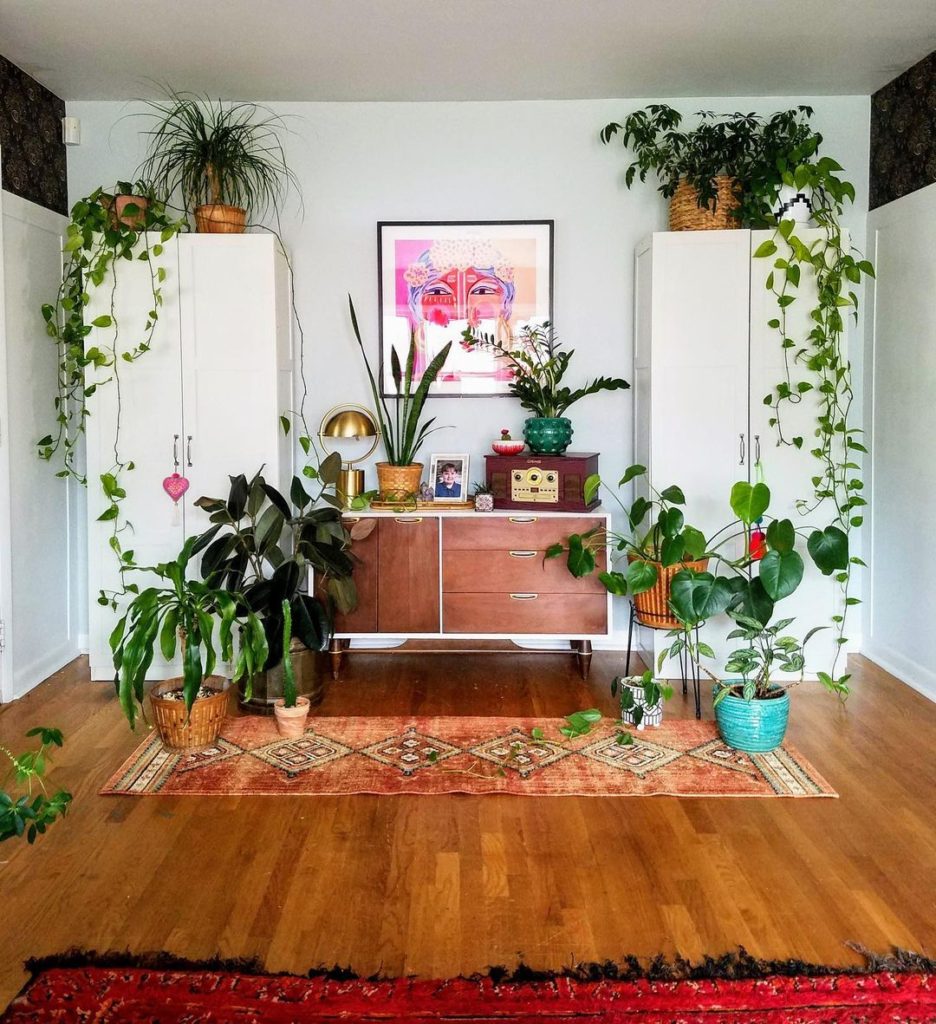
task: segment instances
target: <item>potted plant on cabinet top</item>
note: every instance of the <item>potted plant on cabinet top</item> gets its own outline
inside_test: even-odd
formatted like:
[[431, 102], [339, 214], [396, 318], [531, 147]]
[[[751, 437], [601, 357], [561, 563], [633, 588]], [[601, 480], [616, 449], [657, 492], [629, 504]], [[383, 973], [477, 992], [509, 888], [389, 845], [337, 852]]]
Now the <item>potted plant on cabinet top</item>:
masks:
[[476, 512], [491, 512], [494, 508], [494, 495], [493, 488], [485, 482], [477, 482], [472, 485], [473, 490], [474, 506]]
[[[272, 713], [276, 702], [283, 694], [287, 662], [297, 665], [300, 692], [309, 698], [310, 707], [319, 704], [324, 694], [325, 673], [318, 653], [325, 651], [333, 632], [333, 607], [343, 612], [353, 611], [357, 602], [350, 534], [342, 523], [340, 509], [329, 503], [320, 506], [316, 502], [330, 498], [324, 491], [335, 484], [341, 465], [340, 455], [334, 452], [324, 460], [314, 476], [321, 484], [320, 494], [311, 497], [298, 477], [293, 477], [289, 501], [257, 472], [249, 482], [243, 474], [232, 478], [228, 499], [201, 497], [194, 503], [208, 513], [212, 526], [197, 538], [193, 553], [203, 552], [200, 571], [209, 584], [240, 595], [244, 607], [260, 618], [269, 647], [266, 658], [240, 686], [240, 707], [261, 713]], [[289, 639], [284, 647], [283, 602], [290, 607]], [[310, 569], [317, 575], [319, 595], [307, 593]]]
[[[672, 485], [659, 492], [649, 487], [650, 498], [638, 496], [628, 509], [613, 490], [612, 495], [625, 514], [630, 530], [624, 535], [598, 527], [580, 535], [574, 534], [548, 548], [546, 558], [555, 558], [568, 551], [567, 564], [572, 575], [579, 577], [590, 574], [596, 567], [595, 551], [607, 548], [612, 558], [625, 556], [628, 564], [625, 574], [609, 565], [608, 570], [599, 574], [599, 578], [609, 592], [617, 596], [631, 595], [638, 621], [651, 627], [674, 629], [680, 625], [670, 609], [670, 586], [673, 576], [686, 567], [704, 569], [707, 565], [705, 536], [699, 530], [685, 522], [685, 517], [679, 506], [685, 505], [685, 496], [678, 486]], [[617, 486], [621, 487], [646, 474], [646, 468], [636, 464], [628, 468]], [[599, 476], [591, 476], [586, 481], [584, 490], [586, 503], [590, 502], [603, 484]]]
[[[625, 184], [629, 189], [638, 175], [642, 183], [652, 170], [659, 180], [658, 192], [670, 199], [670, 230], [722, 229], [742, 226], [764, 226], [780, 187], [784, 171], [813, 156], [822, 139], [807, 123], [813, 109], [803, 105], [765, 117], [751, 113], [719, 114], [702, 110], [695, 128], [681, 129], [682, 115], [666, 104], [654, 104], [630, 114], [622, 123], [610, 122], [599, 133], [605, 145], [620, 131], [623, 144], [635, 154], [625, 171]], [[765, 212], [763, 199], [766, 193], [770, 198]]]
[[422, 422], [421, 418], [429, 390], [442, 368], [451, 348], [451, 342], [447, 343], [427, 365], [418, 384], [414, 390], [415, 336], [411, 336], [405, 369], [401, 365], [395, 348], [391, 348], [391, 370], [395, 388], [394, 407], [393, 414], [382, 395], [370, 366], [362, 340], [353, 303], [349, 294], [349, 308], [354, 335], [362, 355], [373, 396], [381, 432], [387, 455], [387, 462], [377, 462], [380, 499], [384, 501], [404, 501], [413, 499], [420, 489], [423, 465], [414, 461], [427, 436], [442, 427], [432, 427], [435, 417]]
[[466, 348], [478, 347], [488, 349], [509, 362], [513, 375], [509, 388], [511, 394], [519, 399], [522, 407], [532, 412], [534, 416], [526, 420], [523, 434], [531, 452], [561, 454], [569, 447], [573, 431], [571, 421], [563, 415], [572, 404], [591, 394], [630, 388], [628, 382], [619, 378], [598, 377], [575, 391], [560, 385], [575, 350], [562, 351], [549, 322], [525, 325], [507, 347], [491, 335], [479, 333], [470, 326], [463, 331], [462, 345]]
[[278, 208], [290, 184], [298, 190], [298, 182], [286, 163], [280, 136], [285, 122], [268, 109], [251, 102], [223, 103], [189, 93], [169, 91], [166, 100], [149, 102], [156, 124], [149, 132], [148, 154], [138, 173], [168, 197], [179, 191], [185, 211], [194, 214], [198, 232], [239, 233], [245, 231], [248, 214], [258, 221], [270, 206]]
[[[219, 657], [229, 664], [234, 658], [234, 630], [237, 626], [241, 640], [232, 675], [233, 682], [245, 676], [249, 679], [265, 662], [268, 653], [266, 636], [259, 619], [251, 612], [238, 612], [238, 596], [185, 577], [198, 537], [188, 538], [176, 560], [151, 567], [136, 567], [165, 581], [163, 586], [146, 588], [136, 593], [111, 635], [110, 644], [114, 658], [116, 691], [131, 727], [135, 726], [137, 702], [143, 707], [144, 683], [158, 645], [165, 660], [173, 661], [178, 644], [182, 654], [183, 675], [157, 684], [150, 694], [156, 725], [164, 744], [173, 749], [190, 749], [214, 743], [225, 717], [228, 700], [225, 679], [213, 674]], [[218, 624], [216, 649], [215, 628]]]

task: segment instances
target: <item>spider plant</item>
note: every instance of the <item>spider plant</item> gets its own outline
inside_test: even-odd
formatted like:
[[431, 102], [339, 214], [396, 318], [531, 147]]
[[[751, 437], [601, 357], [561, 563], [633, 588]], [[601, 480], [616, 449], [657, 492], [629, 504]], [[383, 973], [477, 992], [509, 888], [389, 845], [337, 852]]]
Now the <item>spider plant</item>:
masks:
[[148, 181], [159, 194], [168, 196], [180, 191], [186, 212], [192, 213], [199, 205], [227, 205], [246, 209], [259, 220], [271, 206], [276, 210], [290, 184], [299, 192], [298, 182], [286, 163], [279, 133], [286, 128], [283, 119], [267, 108], [251, 102], [226, 103], [190, 93], [168, 90], [167, 100], [149, 102], [157, 124], [145, 133], [149, 138], [147, 157], [139, 169], [138, 175]]

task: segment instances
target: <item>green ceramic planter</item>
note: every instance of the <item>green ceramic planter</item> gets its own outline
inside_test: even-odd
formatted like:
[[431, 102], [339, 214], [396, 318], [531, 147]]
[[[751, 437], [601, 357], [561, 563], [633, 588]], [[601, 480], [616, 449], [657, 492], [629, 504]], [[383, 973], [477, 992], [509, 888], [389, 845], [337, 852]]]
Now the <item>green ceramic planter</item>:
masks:
[[[729, 747], [750, 753], [765, 753], [773, 750], [783, 742], [787, 726], [790, 700], [788, 692], [784, 692], [782, 697], [748, 701], [730, 694], [719, 702], [714, 708], [716, 721], [723, 740]], [[723, 681], [730, 685], [742, 681], [732, 679]]]
[[573, 430], [571, 422], [568, 418], [562, 417], [549, 418], [536, 417], [525, 420], [523, 435], [532, 453], [541, 454], [561, 454], [568, 448], [572, 438]]

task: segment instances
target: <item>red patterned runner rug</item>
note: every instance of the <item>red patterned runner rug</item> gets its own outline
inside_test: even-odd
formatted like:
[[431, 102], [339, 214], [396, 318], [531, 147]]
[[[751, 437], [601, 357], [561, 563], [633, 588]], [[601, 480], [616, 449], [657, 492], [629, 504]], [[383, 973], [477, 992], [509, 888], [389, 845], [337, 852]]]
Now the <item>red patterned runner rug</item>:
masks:
[[[272, 720], [254, 715], [227, 719], [218, 742], [205, 750], [183, 754], [167, 751], [154, 732], [108, 781], [101, 794], [178, 795], [504, 794], [540, 796], [738, 796], [833, 797], [838, 795], [807, 760], [788, 744], [770, 754], [748, 755], [724, 746], [714, 723], [679, 719], [639, 733], [631, 747], [618, 743], [619, 724], [605, 719], [587, 735], [568, 740], [558, 732], [565, 720], [458, 717], [392, 717], [316, 718], [301, 740], [280, 740]], [[542, 730], [543, 739], [533, 739], [533, 729]]]
[[[34, 978], [12, 1003], [0, 1024], [154, 1021], [164, 1024], [233, 1021], [249, 1024], [325, 1022], [400, 1024], [416, 1021], [505, 1022], [516, 1024], [561, 1020], [565, 1024], [587, 1024], [598, 1021], [625, 1024], [761, 1024], [931, 1024], [936, 1018], [936, 990], [931, 961], [908, 953], [889, 970], [857, 969], [851, 972], [791, 962], [771, 964], [755, 961], [742, 952], [694, 967], [680, 961], [672, 965], [656, 959], [647, 971], [630, 965], [589, 965], [560, 975], [538, 974], [521, 969], [512, 977], [497, 969], [486, 975], [442, 981], [360, 979], [348, 972], [311, 977], [257, 974], [247, 969], [224, 970], [217, 964], [197, 970], [155, 966], [96, 966], [93, 955], [85, 966], [30, 966]], [[652, 977], [654, 965], [665, 973], [685, 974], [689, 977]], [[607, 976], [609, 972], [650, 975], [634, 977]], [[746, 964], [753, 967], [753, 977], [740, 977]], [[762, 973], [773, 966], [778, 973]]]

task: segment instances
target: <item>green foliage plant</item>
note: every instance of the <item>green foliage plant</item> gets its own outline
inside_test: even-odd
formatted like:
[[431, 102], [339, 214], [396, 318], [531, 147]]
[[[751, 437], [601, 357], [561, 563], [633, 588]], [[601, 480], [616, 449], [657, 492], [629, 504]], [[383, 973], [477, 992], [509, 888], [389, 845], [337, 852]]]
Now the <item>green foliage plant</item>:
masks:
[[[700, 530], [686, 523], [682, 507], [687, 502], [680, 486], [672, 485], [660, 491], [648, 487], [649, 497], [638, 496], [629, 506], [625, 506], [615, 491], [609, 491], [624, 513], [628, 531], [622, 534], [599, 526], [581, 534], [574, 534], [550, 546], [544, 554], [547, 559], [567, 555], [567, 566], [572, 576], [583, 577], [593, 572], [597, 564], [597, 552], [607, 548], [610, 564], [598, 577], [607, 590], [615, 596], [638, 595], [651, 589], [657, 583], [660, 568], [704, 558], [706, 551], [706, 539]], [[603, 484], [598, 474], [586, 478], [584, 490], [586, 504], [590, 503]], [[618, 483], [618, 487], [623, 487], [648, 472], [644, 466], [636, 464], [629, 467]], [[625, 571], [614, 568], [615, 559], [630, 562]]]
[[[249, 480], [243, 474], [233, 477], [227, 498], [198, 497], [195, 504], [209, 514], [211, 526], [194, 540], [193, 555], [201, 554], [201, 575], [209, 585], [240, 596], [241, 608], [259, 617], [266, 635], [268, 650], [266, 659], [254, 667], [259, 671], [284, 663], [289, 644], [283, 645], [283, 603], [290, 608], [290, 633], [312, 651], [325, 650], [332, 635], [334, 609], [350, 613], [358, 604], [353, 575], [355, 561], [350, 551], [352, 536], [342, 522], [340, 508], [331, 503], [318, 504], [340, 469], [340, 456], [334, 452], [320, 465], [320, 491], [310, 496], [298, 475], [292, 479], [289, 500], [258, 473]], [[327, 595], [325, 602], [305, 591], [310, 567]]]
[[[78, 461], [79, 446], [90, 411], [88, 401], [100, 387], [114, 386], [119, 410], [121, 397], [121, 367], [135, 362], [150, 350], [163, 299], [162, 287], [167, 271], [159, 262], [166, 243], [187, 225], [169, 214], [165, 204], [145, 181], [119, 182], [109, 190], [99, 188], [73, 206], [64, 244], [62, 278], [55, 300], [40, 307], [46, 331], [59, 350], [55, 395], [53, 399], [54, 429], [37, 441], [38, 456], [49, 463], [61, 460], [56, 476], [87, 483]], [[111, 525], [109, 543], [122, 569], [132, 565], [134, 553], [123, 548], [123, 538], [132, 531], [132, 525], [122, 516], [120, 504], [127, 494], [124, 474], [133, 470], [133, 462], [121, 451], [119, 414], [113, 440], [114, 463], [99, 479], [107, 504], [99, 519]], [[123, 325], [118, 318], [113, 299], [120, 267], [129, 261], [145, 262], [149, 272], [150, 308], [141, 311], [139, 324]], [[102, 288], [109, 296], [108, 311], [90, 320], [88, 310], [95, 293]], [[114, 211], [115, 197], [122, 195], [144, 198], [145, 204], [129, 203], [118, 218]], [[116, 607], [116, 595], [101, 592], [99, 603]], [[88, 336], [97, 328], [96, 344], [88, 345]]]
[[652, 171], [658, 180], [658, 192], [670, 199], [682, 179], [696, 189], [698, 206], [715, 208], [717, 201], [716, 175], [728, 175], [735, 179], [740, 207], [733, 213], [740, 225], [761, 227], [766, 224], [761, 198], [766, 195], [773, 199], [783, 178], [777, 162], [806, 160], [813, 155], [821, 142], [821, 136], [807, 123], [813, 112], [809, 106], [800, 106], [765, 117], [752, 113], [717, 114], [710, 111], [698, 111], [698, 122], [691, 128], [682, 128], [683, 116], [667, 104], [652, 104], [627, 116], [622, 123], [610, 122], [600, 132], [601, 141], [607, 145], [619, 132], [624, 147], [632, 152], [634, 158], [624, 172], [624, 183], [629, 190], [637, 178], [643, 183]]
[[[187, 572], [198, 538], [190, 537], [176, 560], [150, 567], [134, 567], [158, 577], [163, 585], [146, 587], [136, 594], [110, 636], [115, 668], [115, 688], [123, 710], [131, 726], [135, 727], [137, 704], [143, 705], [145, 680], [157, 647], [168, 661], [173, 661], [178, 645], [182, 653], [183, 668], [182, 687], [186, 709], [190, 712], [204, 678], [213, 674], [219, 657], [223, 663], [233, 663], [232, 680], [249, 679], [266, 663], [268, 655], [267, 638], [259, 618], [250, 610], [243, 611], [242, 596], [198, 580], [187, 579]], [[240, 633], [235, 662], [234, 628]]]
[[463, 331], [462, 346], [469, 350], [476, 348], [492, 351], [508, 363], [513, 373], [509, 386], [510, 393], [520, 401], [521, 406], [540, 418], [554, 418], [563, 416], [569, 407], [586, 396], [600, 392], [627, 389], [631, 386], [621, 378], [598, 377], [575, 391], [561, 384], [575, 350], [563, 351], [549, 322], [524, 325], [508, 347], [489, 334], [480, 333], [469, 327]]
[[250, 102], [227, 103], [191, 93], [167, 89], [166, 99], [149, 102], [150, 115], [156, 123], [145, 133], [148, 137], [147, 156], [138, 172], [165, 196], [181, 195], [183, 208], [190, 214], [201, 204], [223, 204], [246, 209], [253, 219], [260, 220], [271, 207], [278, 210], [290, 185], [299, 191], [298, 182], [287, 164], [280, 136], [286, 127], [284, 120], [266, 107]]
[[298, 695], [297, 691], [294, 668], [290, 651], [290, 643], [292, 635], [292, 618], [290, 600], [284, 599], [281, 604], [282, 631], [281, 638], [283, 673], [283, 695], [284, 707], [293, 708], [297, 706]]
[[[427, 365], [419, 382], [414, 389], [414, 372], [416, 352], [415, 335], [412, 334], [404, 369], [395, 348], [391, 347], [391, 371], [395, 388], [393, 413], [381, 392], [369, 362], [361, 336], [352, 299], [349, 294], [350, 317], [355, 337], [363, 358], [374, 401], [388, 462], [396, 467], [414, 464], [416, 455], [429, 435], [442, 428], [433, 426], [435, 416], [423, 422], [422, 416], [429, 389], [443, 367], [451, 348], [451, 342], [447, 343]], [[382, 380], [383, 370], [380, 366], [380, 375]]]
[[[44, 833], [55, 820], [65, 815], [72, 800], [72, 795], [63, 789], [50, 797], [46, 795], [43, 779], [49, 759], [49, 751], [54, 747], [63, 747], [62, 733], [58, 729], [36, 726], [26, 733], [27, 738], [40, 737], [39, 749], [16, 755], [1, 745], [0, 751], [11, 763], [11, 773], [18, 787], [26, 786], [26, 792], [19, 795], [0, 788], [0, 842], [26, 836], [28, 844], [33, 844], [38, 836]], [[33, 782], [38, 783], [42, 792], [33, 796]]]

